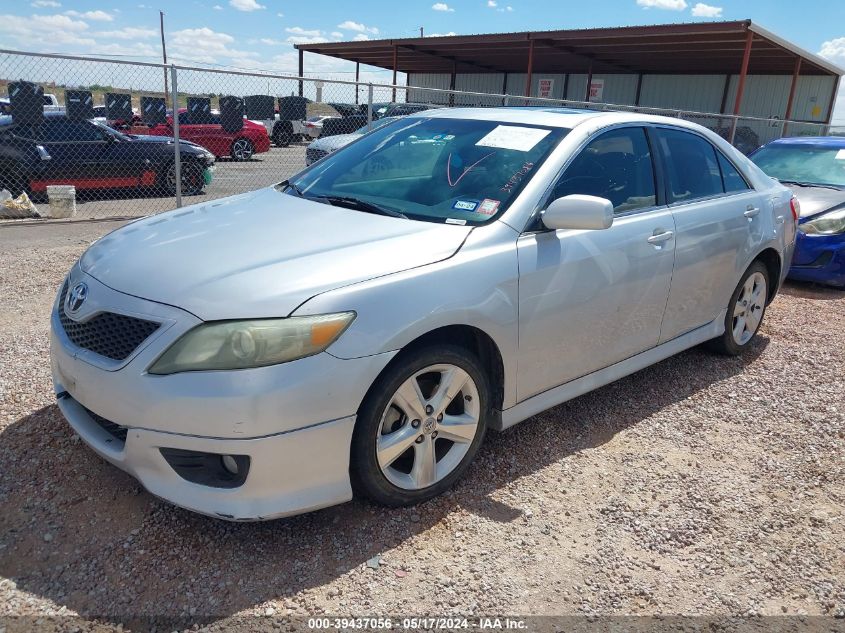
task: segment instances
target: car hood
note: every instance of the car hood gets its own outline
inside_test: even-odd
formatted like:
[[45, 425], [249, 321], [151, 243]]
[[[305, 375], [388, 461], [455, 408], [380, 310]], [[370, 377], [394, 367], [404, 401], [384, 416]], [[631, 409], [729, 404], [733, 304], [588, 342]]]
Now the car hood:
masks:
[[351, 133], [349, 134], [345, 134], [337, 135], [321, 138], [311, 143], [308, 147], [310, 149], [325, 151], [329, 153], [341, 148], [359, 138], [362, 135], [358, 133]]
[[306, 200], [268, 188], [250, 193], [179, 209], [133, 222], [94, 243], [80, 260], [81, 269], [111, 288], [141, 298], [180, 307], [205, 320], [287, 316], [306, 300], [328, 290], [447, 259], [459, 249], [472, 227], [434, 223], [381, 216]]
[[[127, 135], [133, 143], [141, 143], [172, 144], [174, 141], [173, 137], [153, 135], [138, 134], [140, 135], [127, 134]], [[190, 148], [207, 151], [201, 146], [195, 143], [181, 139], [180, 140], [180, 147], [186, 148]]]
[[805, 187], [794, 185], [788, 186], [797, 197], [801, 206], [800, 219], [808, 218], [833, 209], [845, 204], [845, 190], [836, 190], [824, 187]]

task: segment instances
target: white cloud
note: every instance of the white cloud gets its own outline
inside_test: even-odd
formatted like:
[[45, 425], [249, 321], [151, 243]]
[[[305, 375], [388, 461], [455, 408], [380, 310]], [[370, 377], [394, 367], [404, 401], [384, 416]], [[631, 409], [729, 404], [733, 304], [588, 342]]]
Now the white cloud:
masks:
[[232, 47], [236, 40], [229, 34], [215, 31], [207, 27], [192, 28], [175, 31], [169, 39], [168, 46], [168, 52], [169, 56], [190, 62], [217, 64], [235, 62], [243, 67], [256, 62], [256, 58], [260, 57], [257, 52], [238, 49]]
[[353, 41], [365, 41], [370, 40], [370, 38], [367, 34], [361, 33], [358, 34], [353, 37]]
[[31, 49], [33, 42], [48, 43], [53, 49], [57, 46], [78, 48], [93, 47], [96, 43], [88, 32], [88, 24], [80, 20], [74, 20], [64, 15], [35, 15], [29, 16], [7, 15], [0, 15], [0, 41], [14, 42], [26, 49]]
[[714, 6], [699, 2], [693, 6], [691, 12], [693, 16], [698, 17], [717, 18], [722, 17], [723, 8]]
[[449, 7], [447, 3], [438, 2], [432, 5], [432, 9], [436, 11], [447, 12], [455, 12], [454, 8]]
[[270, 38], [260, 38], [258, 41], [263, 44], [270, 46], [275, 46], [282, 45], [286, 42]]
[[316, 37], [322, 35], [322, 31], [318, 30], [308, 30], [301, 28], [303, 27], [296, 26], [292, 27], [287, 27], [285, 31], [294, 35], [299, 36]]
[[34, 0], [31, 4], [32, 7], [41, 8], [57, 8], [61, 6], [61, 3], [54, 0]]
[[71, 10], [65, 12], [65, 15], [73, 17], [82, 18], [97, 21], [113, 21], [113, 16], [106, 12], [101, 10], [97, 10], [82, 12]]
[[845, 37], [836, 38], [825, 42], [824, 41], [818, 54], [822, 57], [842, 66], [845, 66]]
[[220, 5], [218, 4], [213, 6], [213, 9], [219, 11], [223, 10], [223, 7]]
[[497, 0], [488, 0], [487, 3], [487, 7], [492, 8], [496, 8], [498, 5], [496, 1]]
[[266, 8], [265, 6], [257, 3], [256, 0], [229, 0], [229, 5], [236, 9], [240, 11], [246, 12], [250, 12]]
[[284, 14], [280, 12], [276, 13], [277, 17], [282, 18], [284, 17]]
[[514, 10], [512, 6], [508, 5], [506, 8], [506, 11], [509, 12], [513, 12]]
[[122, 29], [109, 31], [103, 31], [96, 33], [97, 37], [109, 39], [128, 40], [132, 40], [149, 38], [158, 35], [158, 30], [135, 27], [126, 27]]
[[378, 34], [379, 29], [375, 27], [368, 27], [361, 23], [357, 23], [350, 20], [348, 20], [337, 25], [337, 28], [341, 29], [350, 30], [363, 33], [367, 33]]
[[688, 5], [685, 0], [637, 0], [637, 5], [647, 9], [654, 8], [659, 9], [679, 11], [686, 9]]
[[451, 32], [443, 33], [433, 33], [425, 37], [446, 37], [453, 36], [457, 35], [457, 33], [453, 31], [449, 31]]
[[344, 34], [340, 32], [336, 31], [335, 31], [330, 34], [333, 38], [340, 39], [344, 38]]
[[285, 41], [291, 44], [304, 44], [321, 43], [326, 41], [326, 38], [322, 36], [289, 36]]

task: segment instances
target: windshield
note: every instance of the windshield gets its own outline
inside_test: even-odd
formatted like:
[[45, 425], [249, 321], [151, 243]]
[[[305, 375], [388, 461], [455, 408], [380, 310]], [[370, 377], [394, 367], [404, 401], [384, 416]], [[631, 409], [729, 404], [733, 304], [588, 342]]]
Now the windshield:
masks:
[[103, 130], [110, 135], [114, 136], [121, 140], [128, 140], [128, 137], [124, 134], [107, 125], [107, 124], [101, 121], [91, 120], [90, 122]]
[[489, 222], [504, 211], [568, 130], [480, 120], [414, 117], [401, 120], [371, 132], [356, 142], [328, 156], [290, 182], [292, 194], [317, 199], [331, 197], [353, 198], [420, 220], [477, 225]]
[[751, 156], [751, 160], [759, 166], [766, 174], [779, 180], [822, 185], [845, 187], [845, 149], [815, 145], [805, 145], [801, 144], [787, 145], [772, 144], [763, 148]]

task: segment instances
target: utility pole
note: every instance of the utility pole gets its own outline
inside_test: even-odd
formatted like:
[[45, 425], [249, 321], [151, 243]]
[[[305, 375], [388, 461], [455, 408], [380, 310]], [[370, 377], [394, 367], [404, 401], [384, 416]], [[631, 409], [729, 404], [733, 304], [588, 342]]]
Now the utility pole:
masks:
[[419, 27], [420, 34], [420, 38], [423, 38], [424, 36], [424, 27], [420, 26], [422, 27]]
[[[164, 69], [163, 67], [164, 79], [164, 88], [165, 102], [169, 93], [168, 84], [168, 71], [166, 67], [167, 61], [165, 40], [164, 27], [164, 12], [160, 10], [160, 29], [162, 50]], [[176, 103], [171, 103], [171, 106], [175, 114], [177, 108]]]

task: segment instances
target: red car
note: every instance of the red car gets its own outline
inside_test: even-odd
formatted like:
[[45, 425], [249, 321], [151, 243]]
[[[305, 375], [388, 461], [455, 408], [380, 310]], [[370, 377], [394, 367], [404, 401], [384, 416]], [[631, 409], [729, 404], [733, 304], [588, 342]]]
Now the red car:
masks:
[[[195, 143], [204, 147], [214, 154], [217, 158], [228, 156], [237, 161], [247, 161], [256, 153], [264, 153], [270, 150], [271, 143], [265, 126], [245, 119], [242, 130], [234, 133], [226, 132], [219, 121], [219, 114], [211, 114], [212, 124], [193, 124], [187, 122], [187, 109], [179, 109], [179, 134], [181, 139]], [[172, 116], [168, 116], [168, 124], [159, 124], [150, 128], [149, 134], [160, 136], [173, 136], [172, 123]]]

